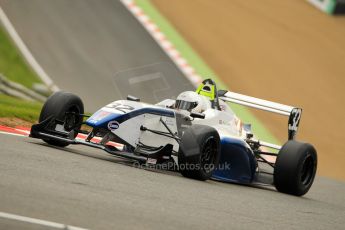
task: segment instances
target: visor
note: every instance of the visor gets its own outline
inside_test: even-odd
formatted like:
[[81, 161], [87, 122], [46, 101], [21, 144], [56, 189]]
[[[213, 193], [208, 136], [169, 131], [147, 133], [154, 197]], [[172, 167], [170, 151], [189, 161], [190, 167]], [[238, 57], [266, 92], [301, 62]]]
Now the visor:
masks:
[[176, 100], [175, 108], [178, 109], [190, 111], [197, 106], [197, 102], [191, 102], [179, 100]]

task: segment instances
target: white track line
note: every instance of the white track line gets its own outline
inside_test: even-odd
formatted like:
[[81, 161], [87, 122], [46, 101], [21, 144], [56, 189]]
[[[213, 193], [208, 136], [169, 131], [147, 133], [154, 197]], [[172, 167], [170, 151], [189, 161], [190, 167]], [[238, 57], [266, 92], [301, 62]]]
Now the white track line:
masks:
[[59, 89], [54, 83], [50, 77], [39, 64], [36, 60], [19, 35], [1, 7], [0, 8], [0, 20], [13, 40], [20, 51], [24, 57], [41, 79], [53, 92], [58, 91]]
[[0, 131], [0, 134], [10, 135], [24, 137], [27, 135], [21, 134], [13, 133], [2, 131]]
[[[0, 131], [0, 134], [10, 135], [22, 137], [28, 137], [30, 133], [31, 132], [27, 130], [19, 129], [15, 128], [14, 130], [21, 132], [23, 132], [27, 134], [14, 133], [10, 131]], [[114, 142], [109, 142], [108, 144], [113, 146], [116, 147], [123, 148], [123, 144], [118, 143]], [[80, 140], [84, 140], [86, 139], [87, 135], [82, 134], [78, 134], [78, 136], [74, 139]], [[100, 137], [95, 137], [91, 140], [94, 141], [98, 141], [98, 142], [102, 140], [102, 138]]]
[[49, 221], [33, 218], [18, 215], [2, 212], [0, 212], [0, 217], [2, 218], [14, 220], [24, 222], [33, 224], [40, 225], [53, 228], [68, 230], [87, 230], [87, 229], [59, 223]]
[[28, 136], [30, 133], [30, 131], [28, 130], [26, 130], [15, 128], [16, 131], [23, 132], [27, 134]]

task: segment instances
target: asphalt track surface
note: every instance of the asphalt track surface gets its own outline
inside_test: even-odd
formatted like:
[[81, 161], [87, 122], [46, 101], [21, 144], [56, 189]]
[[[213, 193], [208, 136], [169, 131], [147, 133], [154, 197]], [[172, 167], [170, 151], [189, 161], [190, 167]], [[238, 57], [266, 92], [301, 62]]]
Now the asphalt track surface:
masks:
[[[337, 182], [318, 178], [308, 194], [301, 198], [282, 194], [269, 187], [257, 188], [212, 181], [202, 182], [184, 178], [177, 173], [150, 169], [142, 169], [130, 162], [87, 147], [74, 146], [63, 149], [52, 148], [39, 140], [0, 134], [1, 141], [0, 164], [0, 211], [92, 229], [219, 229], [343, 229], [345, 222], [345, 185]], [[0, 229], [17, 229], [20, 223], [0, 218]]]
[[[25, 0], [0, 0], [0, 5], [33, 55], [59, 88], [75, 93], [81, 97], [86, 105], [86, 111], [94, 112], [106, 103], [126, 97], [128, 93], [137, 94], [151, 102], [168, 97], [174, 96], [186, 89], [191, 89], [191, 85], [186, 79], [176, 68], [165, 54], [145, 30], [119, 1], [111, 0], [94, 1], [90, 0]], [[131, 91], [125, 83], [118, 79], [119, 72], [148, 65], [154, 65], [158, 63], [163, 63], [167, 66], [166, 70], [156, 70], [153, 66], [150, 73], [161, 72], [164, 78], [151, 82], [147, 82], [147, 87], [133, 87]], [[164, 89], [164, 95], [158, 95], [158, 99], [151, 97], [151, 92], [157, 89]], [[135, 72], [132, 77], [149, 74]]]
[[[319, 177], [306, 197], [299, 198], [279, 193], [269, 187], [258, 188], [211, 181], [201, 182], [184, 178], [177, 173], [137, 168], [132, 163], [106, 154], [101, 151], [85, 147], [76, 146], [60, 149], [47, 146], [42, 141], [0, 134], [1, 145], [0, 154], [0, 211], [91, 229], [163, 229], [310, 229], [344, 229], [345, 221], [345, 184]], [[6, 1], [0, 0], [0, 4], [35, 57], [60, 88], [76, 92], [85, 100], [88, 108], [95, 109], [101, 104], [116, 99], [121, 93], [118, 87], [114, 87], [114, 73], [125, 69], [169, 60], [134, 18], [117, 1]], [[0, 229], [46, 229], [39, 226], [6, 219], [0, 217]], [[175, 85], [170, 89], [182, 90], [177, 85], [189, 85], [178, 72], [171, 71], [177, 74], [170, 77]]]

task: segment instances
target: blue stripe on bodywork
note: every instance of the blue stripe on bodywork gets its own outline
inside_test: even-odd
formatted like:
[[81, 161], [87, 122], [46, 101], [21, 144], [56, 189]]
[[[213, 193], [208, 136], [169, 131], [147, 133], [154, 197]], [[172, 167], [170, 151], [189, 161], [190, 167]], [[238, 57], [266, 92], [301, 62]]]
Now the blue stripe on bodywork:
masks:
[[[256, 160], [253, 154], [244, 141], [240, 139], [228, 137], [221, 138], [221, 153], [219, 165], [213, 174], [212, 179], [228, 182], [247, 183], [251, 183], [254, 178], [256, 166]], [[225, 167], [228, 165], [230, 168]]]
[[[148, 108], [143, 108], [134, 110], [127, 113], [112, 113], [103, 118], [102, 119], [93, 121], [93, 116], [91, 116], [88, 120], [87, 118], [86, 124], [92, 127], [103, 128], [107, 128], [108, 123], [111, 121], [116, 121], [120, 123], [121, 123], [130, 119], [134, 117], [139, 116], [143, 114], [153, 114], [161, 116], [171, 117], [175, 117], [175, 114], [173, 110], [160, 108], [150, 107], [146, 107]], [[98, 113], [96, 111], [95, 115]]]

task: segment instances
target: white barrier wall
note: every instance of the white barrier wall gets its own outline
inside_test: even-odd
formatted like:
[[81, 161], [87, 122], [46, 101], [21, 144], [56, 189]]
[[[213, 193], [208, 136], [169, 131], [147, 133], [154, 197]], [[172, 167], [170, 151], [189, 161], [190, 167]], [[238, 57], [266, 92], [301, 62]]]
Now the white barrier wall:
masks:
[[321, 10], [329, 14], [345, 14], [345, 0], [306, 0], [310, 3]]

